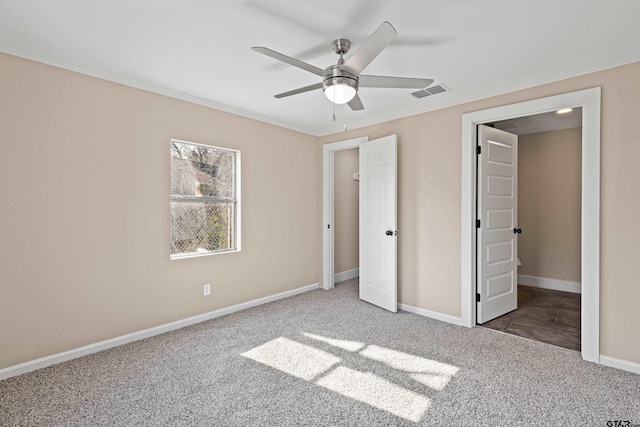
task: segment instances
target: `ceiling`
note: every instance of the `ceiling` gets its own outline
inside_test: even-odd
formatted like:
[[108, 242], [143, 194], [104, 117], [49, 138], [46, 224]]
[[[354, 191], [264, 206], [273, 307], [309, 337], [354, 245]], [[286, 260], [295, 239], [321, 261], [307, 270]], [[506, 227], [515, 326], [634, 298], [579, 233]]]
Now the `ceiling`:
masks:
[[[539, 0], [532, 2], [505, 0], [482, 0], [431, 1], [419, 0], [359, 1], [212, 0], [19, 0], [0, 0], [0, 51], [28, 58], [313, 134], [322, 135], [458, 104], [640, 60], [640, 0]], [[429, 78], [451, 90], [416, 100], [411, 94], [414, 90], [361, 88], [359, 93], [366, 110], [354, 112], [342, 105], [333, 106], [319, 90], [276, 100], [274, 94], [319, 82], [318, 76], [283, 64], [249, 49], [253, 46], [264, 46], [322, 68], [335, 63], [338, 57], [331, 49], [332, 40], [340, 37], [352, 40], [352, 53], [384, 20], [392, 23], [399, 35], [365, 70], [365, 74]]]
[[550, 112], [500, 121], [493, 124], [495, 128], [503, 130], [516, 135], [522, 135], [580, 127], [582, 126], [582, 108], [578, 107], [567, 113], [563, 114], [559, 114], [554, 111]]

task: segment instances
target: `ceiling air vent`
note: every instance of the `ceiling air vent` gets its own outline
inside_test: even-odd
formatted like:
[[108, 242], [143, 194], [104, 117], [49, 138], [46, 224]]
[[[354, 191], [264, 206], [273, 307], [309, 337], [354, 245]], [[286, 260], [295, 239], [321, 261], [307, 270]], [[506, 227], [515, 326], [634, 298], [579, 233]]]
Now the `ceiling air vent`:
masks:
[[422, 90], [412, 93], [412, 97], [413, 96], [417, 98], [422, 98], [440, 93], [445, 92], [449, 90], [447, 87], [442, 84], [438, 85], [432, 86]]

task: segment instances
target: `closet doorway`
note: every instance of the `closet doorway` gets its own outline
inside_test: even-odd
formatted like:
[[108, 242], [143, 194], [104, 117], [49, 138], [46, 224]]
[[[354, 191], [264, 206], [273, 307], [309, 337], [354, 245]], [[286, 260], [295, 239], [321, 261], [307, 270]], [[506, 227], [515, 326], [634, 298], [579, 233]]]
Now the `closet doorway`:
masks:
[[476, 326], [476, 168], [477, 125], [479, 125], [555, 111], [564, 108], [582, 108], [581, 209], [581, 282], [582, 286], [581, 303], [581, 355], [584, 360], [600, 363], [600, 319], [599, 315], [600, 305], [599, 291], [600, 287], [600, 152], [601, 88], [588, 89], [469, 113], [462, 114], [461, 159], [462, 163], [461, 184], [461, 302], [462, 306], [461, 324], [470, 327]]
[[[481, 324], [485, 327], [578, 351], [581, 349], [581, 281], [580, 238], [582, 114], [582, 108], [575, 108], [490, 123], [490, 127], [518, 135], [516, 192], [517, 202], [516, 227], [519, 232], [515, 234], [517, 253], [513, 260], [516, 265], [517, 273], [515, 277], [517, 308]], [[478, 180], [480, 187], [483, 180]]]

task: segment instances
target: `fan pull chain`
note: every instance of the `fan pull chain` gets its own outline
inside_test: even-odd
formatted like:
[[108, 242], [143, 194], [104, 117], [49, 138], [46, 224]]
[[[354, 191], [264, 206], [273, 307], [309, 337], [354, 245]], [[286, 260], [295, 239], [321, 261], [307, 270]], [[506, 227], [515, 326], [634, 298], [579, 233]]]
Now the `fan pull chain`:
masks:
[[[346, 119], [347, 115], [346, 113], [347, 109], [347, 104], [344, 104], [344, 109], [345, 113], [344, 116]], [[346, 120], [345, 120], [343, 128], [346, 133], [347, 130], [347, 124]]]
[[333, 119], [334, 123], [336, 121], [335, 110], [335, 104], [336, 106], [335, 102], [332, 102], [333, 106]]

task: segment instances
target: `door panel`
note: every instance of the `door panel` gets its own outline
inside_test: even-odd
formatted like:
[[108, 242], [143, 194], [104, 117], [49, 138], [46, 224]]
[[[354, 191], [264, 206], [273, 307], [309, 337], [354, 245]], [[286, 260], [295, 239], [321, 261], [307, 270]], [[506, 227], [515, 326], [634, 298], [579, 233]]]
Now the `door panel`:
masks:
[[513, 208], [508, 208], [506, 209], [487, 209], [485, 214], [486, 220], [486, 226], [487, 230], [495, 232], [500, 231], [511, 231], [514, 225], [513, 214]]
[[492, 300], [510, 293], [513, 288], [513, 272], [506, 272], [508, 273], [503, 273], [493, 276], [487, 278], [487, 300]]
[[511, 177], [493, 176], [488, 176], [487, 181], [487, 194], [491, 195], [495, 197], [513, 197], [513, 180]]
[[[360, 210], [361, 214], [360, 227], [360, 298], [363, 300], [393, 312], [397, 312], [397, 209], [396, 205], [397, 179], [397, 137], [394, 135], [360, 144]], [[391, 235], [386, 234], [391, 230]]]
[[489, 244], [487, 246], [487, 257], [486, 261], [488, 266], [504, 262], [510, 261], [513, 257], [513, 242], [509, 241], [510, 242], [501, 242]]
[[478, 126], [478, 138], [482, 153], [478, 157], [478, 196], [477, 217], [481, 222], [477, 237], [477, 292], [481, 295], [477, 305], [477, 323], [483, 323], [517, 309], [517, 236], [514, 232], [517, 222], [517, 136], [486, 126]]

